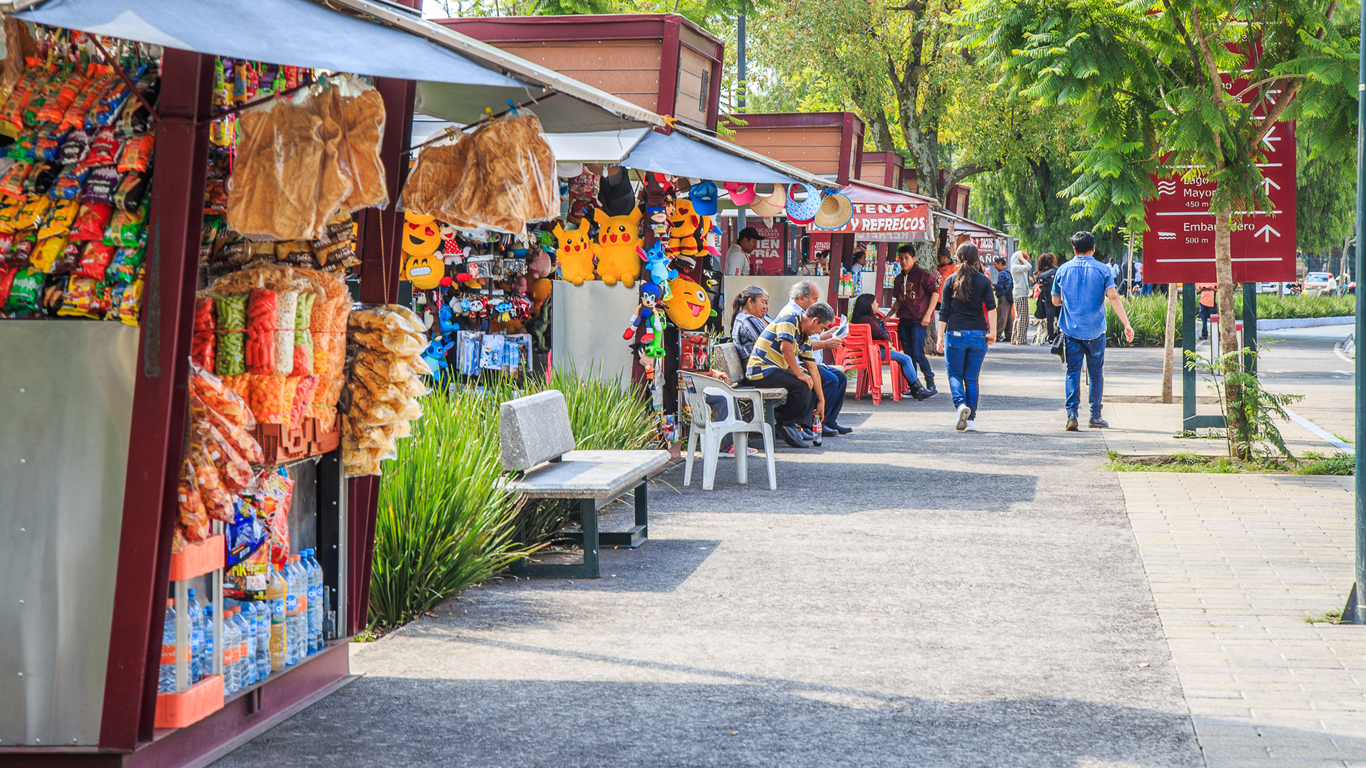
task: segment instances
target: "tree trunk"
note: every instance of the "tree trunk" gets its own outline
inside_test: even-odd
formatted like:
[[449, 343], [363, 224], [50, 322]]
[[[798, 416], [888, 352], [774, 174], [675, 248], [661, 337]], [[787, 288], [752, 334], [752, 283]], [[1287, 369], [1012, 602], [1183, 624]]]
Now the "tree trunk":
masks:
[[1342, 249], [1339, 281], [1340, 283], [1339, 294], [1346, 294], [1347, 283], [1351, 282], [1349, 267], [1348, 249], [1352, 238], [1349, 236], [1344, 239], [1344, 244]]
[[[1225, 205], [1215, 216], [1215, 262], [1218, 291], [1219, 332], [1221, 357], [1234, 353], [1224, 374], [1241, 369], [1242, 356], [1237, 352], [1241, 349], [1237, 339], [1231, 252], [1231, 206]], [[1225, 400], [1227, 404], [1226, 425], [1230, 438], [1231, 449], [1235, 458], [1246, 460], [1251, 458], [1246, 420], [1235, 404], [1240, 400], [1240, 387], [1235, 383], [1231, 383], [1224, 375]]]
[[1164, 334], [1164, 348], [1162, 398], [1163, 404], [1171, 404], [1173, 400], [1173, 366], [1172, 357], [1174, 346], [1176, 316], [1179, 298], [1178, 284], [1168, 284], [1167, 289], [1168, 300]]

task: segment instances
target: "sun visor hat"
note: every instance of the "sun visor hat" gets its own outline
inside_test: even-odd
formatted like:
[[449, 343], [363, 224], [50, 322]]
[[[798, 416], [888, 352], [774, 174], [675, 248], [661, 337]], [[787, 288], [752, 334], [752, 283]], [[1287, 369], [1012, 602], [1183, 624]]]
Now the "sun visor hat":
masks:
[[775, 185], [772, 193], [763, 197], [755, 197], [750, 205], [750, 209], [754, 214], [763, 218], [769, 218], [783, 214], [786, 192], [784, 185]]
[[[820, 208], [822, 200], [820, 191], [811, 185], [803, 184], [793, 184], [788, 189], [785, 209], [789, 220], [793, 223], [800, 225], [807, 225], [812, 223]], [[806, 196], [804, 200], [798, 201], [796, 197], [799, 187], [805, 190]]]
[[828, 230], [838, 229], [848, 224], [852, 217], [852, 204], [848, 197], [838, 191], [824, 197], [811, 226], [817, 229]]
[[691, 187], [689, 197], [693, 204], [694, 211], [701, 216], [715, 216], [718, 210], [718, 199], [719, 193], [715, 184], [709, 181], [704, 181]]
[[732, 202], [737, 206], [743, 206], [748, 205], [754, 201], [756, 197], [755, 185], [751, 183], [727, 182], [723, 186], [727, 191]]

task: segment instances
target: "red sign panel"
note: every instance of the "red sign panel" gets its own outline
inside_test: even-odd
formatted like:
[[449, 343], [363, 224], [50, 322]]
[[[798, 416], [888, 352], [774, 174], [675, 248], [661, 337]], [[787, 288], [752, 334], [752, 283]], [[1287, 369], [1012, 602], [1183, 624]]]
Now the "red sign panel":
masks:
[[852, 203], [853, 215], [849, 223], [838, 229], [820, 231], [834, 233], [855, 233], [861, 241], [900, 242], [929, 239], [929, 206], [922, 204], [888, 203]]
[[[1236, 211], [1231, 238], [1233, 282], [1294, 281], [1296, 274], [1296, 145], [1293, 121], [1274, 125], [1262, 142], [1263, 161], [1257, 164], [1264, 177], [1263, 186], [1271, 202], [1268, 210]], [[1146, 204], [1146, 221], [1149, 229], [1143, 236], [1143, 280], [1151, 284], [1215, 281], [1214, 246], [1214, 216], [1209, 211], [1209, 200], [1216, 187], [1205, 175], [1184, 182], [1181, 177], [1186, 170], [1178, 167], [1170, 177], [1153, 177], [1159, 196]], [[1245, 79], [1228, 84], [1226, 77], [1225, 88], [1245, 89]]]
[[756, 250], [750, 254], [751, 273], [755, 275], [783, 275], [785, 260], [784, 235], [784, 223], [776, 221], [772, 227], [755, 227], [761, 238]]

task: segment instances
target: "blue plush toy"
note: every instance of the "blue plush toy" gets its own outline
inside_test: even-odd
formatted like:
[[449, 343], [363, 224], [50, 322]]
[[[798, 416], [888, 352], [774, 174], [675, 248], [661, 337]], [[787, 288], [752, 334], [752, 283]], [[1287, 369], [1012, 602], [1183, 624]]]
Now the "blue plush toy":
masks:
[[642, 257], [645, 261], [645, 268], [650, 276], [648, 281], [663, 287], [663, 293], [662, 300], [667, 300], [671, 298], [670, 281], [678, 276], [677, 271], [669, 268], [670, 261], [661, 241], [657, 240], [649, 252], [642, 252]]
[[432, 371], [432, 377], [439, 378], [448, 367], [446, 356], [448, 351], [455, 345], [454, 341], [442, 344], [443, 339], [436, 339], [427, 346], [422, 355], [424, 361]]

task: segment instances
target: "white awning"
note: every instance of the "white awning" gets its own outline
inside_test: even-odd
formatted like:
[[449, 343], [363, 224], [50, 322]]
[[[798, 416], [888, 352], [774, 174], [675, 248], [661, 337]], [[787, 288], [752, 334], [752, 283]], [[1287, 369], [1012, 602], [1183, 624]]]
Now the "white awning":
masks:
[[[564, 163], [592, 163], [619, 164], [650, 129], [646, 127], [636, 127], [619, 130], [566, 133], [547, 133], [546, 138], [557, 161]], [[429, 141], [448, 128], [460, 128], [457, 124], [420, 113], [414, 115], [410, 145], [415, 147]], [[527, 109], [539, 115], [540, 106], [536, 105]]]

